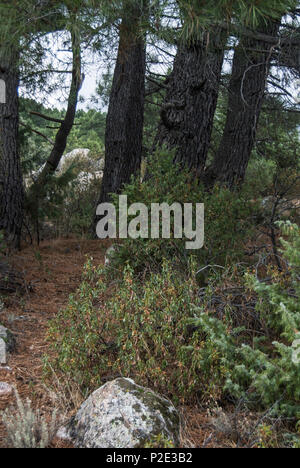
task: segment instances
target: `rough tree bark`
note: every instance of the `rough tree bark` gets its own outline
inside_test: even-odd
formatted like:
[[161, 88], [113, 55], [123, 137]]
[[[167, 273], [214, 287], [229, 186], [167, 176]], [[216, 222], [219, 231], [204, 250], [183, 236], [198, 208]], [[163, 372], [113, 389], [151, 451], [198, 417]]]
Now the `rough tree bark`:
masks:
[[12, 47], [2, 47], [0, 50], [0, 79], [5, 82], [6, 93], [6, 102], [0, 105], [0, 164], [1, 176], [0, 199], [0, 230], [4, 231], [7, 244], [14, 248], [20, 248], [20, 241], [23, 218], [23, 214], [24, 194], [23, 190], [21, 169], [18, 148], [19, 101], [18, 96], [19, 81], [18, 66], [18, 52]]
[[212, 32], [204, 32], [202, 40], [195, 41], [189, 45], [183, 44], [179, 45], [177, 55], [175, 59], [173, 71], [168, 82], [168, 89], [161, 113], [161, 119], [156, 140], [157, 146], [165, 145], [171, 149], [176, 148], [175, 162], [185, 165], [190, 169], [195, 169], [198, 174], [202, 172], [206, 161], [210, 143], [219, 90], [224, 53], [227, 37], [227, 31], [217, 28]]
[[[243, 182], [251, 154], [255, 143], [256, 133], [268, 77], [272, 55], [276, 44], [244, 36], [235, 50], [232, 73], [229, 86], [228, 109], [225, 127], [221, 143], [212, 165], [206, 172], [204, 177], [206, 185], [212, 185], [217, 181], [223, 183], [231, 188], [238, 186]], [[260, 32], [269, 36], [277, 36], [279, 29], [279, 23], [271, 21], [260, 28]]]
[[120, 29], [119, 46], [117, 60], [115, 68], [107, 118], [106, 124], [105, 147], [105, 166], [99, 203], [107, 202], [110, 198], [110, 193], [119, 193], [124, 185], [130, 181], [131, 176], [139, 171], [141, 163], [144, 113], [145, 87], [146, 53], [145, 39], [141, 33], [140, 28], [141, 19], [144, 13], [142, 2], [137, 2], [135, 6], [129, 3], [128, 7], [124, 11], [124, 15]]

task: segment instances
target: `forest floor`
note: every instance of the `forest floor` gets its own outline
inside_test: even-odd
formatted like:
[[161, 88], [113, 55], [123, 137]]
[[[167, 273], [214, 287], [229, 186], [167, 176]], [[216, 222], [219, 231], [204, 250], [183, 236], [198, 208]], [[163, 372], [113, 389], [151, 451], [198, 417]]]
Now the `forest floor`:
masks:
[[[17, 346], [16, 350], [9, 358], [8, 364], [11, 370], [9, 371], [0, 368], [0, 381], [9, 383], [17, 389], [22, 400], [31, 399], [33, 408], [38, 408], [45, 417], [50, 419], [55, 405], [53, 398], [53, 392], [45, 384], [43, 374], [43, 356], [47, 353], [48, 347], [46, 338], [48, 323], [57, 313], [60, 309], [67, 305], [70, 294], [75, 292], [81, 281], [83, 267], [88, 257], [93, 257], [95, 264], [103, 264], [105, 252], [108, 246], [107, 241], [91, 240], [65, 239], [61, 240], [44, 241], [39, 247], [30, 246], [25, 248], [11, 258], [11, 264], [19, 271], [23, 272], [26, 281], [30, 288], [24, 296], [10, 296], [0, 317], [1, 324], [10, 329], [16, 336]], [[235, 447], [234, 442], [222, 434], [218, 436], [212, 428], [209, 413], [204, 408], [182, 408], [186, 424], [183, 436], [183, 446], [198, 447]], [[16, 404], [14, 395], [10, 397], [0, 396], [0, 413], [8, 407]], [[0, 447], [4, 449], [7, 445], [5, 430], [0, 418]], [[53, 448], [69, 448], [69, 444], [54, 439]]]

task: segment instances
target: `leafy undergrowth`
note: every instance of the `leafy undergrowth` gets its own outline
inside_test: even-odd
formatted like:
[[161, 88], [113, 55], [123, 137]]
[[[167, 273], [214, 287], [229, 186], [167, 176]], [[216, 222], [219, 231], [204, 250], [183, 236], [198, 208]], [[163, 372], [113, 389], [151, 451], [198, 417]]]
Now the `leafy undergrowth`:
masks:
[[[300, 327], [299, 292], [299, 227], [289, 222], [279, 224], [273, 219], [271, 233], [272, 245], [257, 245], [257, 235], [264, 222], [263, 208], [255, 200], [250, 201], [247, 186], [238, 194], [217, 186], [210, 194], [194, 181], [189, 174], [174, 167], [170, 154], [165, 154], [159, 165], [156, 156], [150, 163], [150, 179], [142, 184], [138, 177], [124, 188], [129, 203], [167, 202], [172, 205], [177, 199], [192, 203], [205, 202], [206, 240], [203, 250], [187, 253], [182, 239], [127, 239], [112, 253], [109, 269], [90, 260], [86, 263], [81, 284], [76, 293], [71, 296], [67, 307], [61, 310], [51, 322], [48, 335], [52, 353], [45, 358], [45, 368], [50, 376], [53, 371], [88, 393], [107, 381], [121, 375], [133, 378], [140, 384], [166, 395], [177, 405], [219, 410], [215, 429], [230, 435], [233, 444], [247, 446], [296, 446], [299, 442], [297, 424], [300, 419], [299, 331]], [[255, 414], [252, 430], [245, 432], [239, 419], [244, 415], [252, 419], [251, 413]], [[281, 252], [276, 233], [280, 230], [283, 237]], [[227, 409], [230, 403], [234, 408], [234, 415]]]
[[[177, 406], [186, 405], [214, 409], [220, 404], [220, 415], [215, 419], [217, 430], [230, 434], [235, 443], [262, 446], [281, 444], [291, 446], [299, 444], [295, 429], [300, 418], [299, 343], [300, 316], [299, 303], [299, 227], [288, 224], [284, 226], [283, 257], [286, 267], [282, 273], [271, 264], [268, 269], [269, 279], [259, 282], [250, 269], [228, 268], [221, 274], [212, 274], [207, 288], [200, 288], [193, 258], [190, 262], [189, 275], [180, 275], [168, 260], [164, 261], [160, 272], [152, 272], [145, 277], [137, 276], [128, 264], [121, 275], [112, 278], [112, 271], [95, 265], [90, 259], [85, 266], [83, 280], [76, 294], [71, 296], [68, 307], [62, 310], [51, 323], [49, 334], [53, 354], [46, 361], [46, 367], [71, 380], [84, 391], [90, 392], [105, 382], [121, 375], [133, 378], [140, 384], [145, 385], [171, 398]], [[247, 417], [254, 412], [256, 421], [246, 434], [239, 419], [243, 413]], [[229, 401], [235, 405], [234, 415], [226, 414]], [[277, 435], [279, 425], [282, 430], [281, 436]]]
[[[27, 281], [33, 288], [33, 292], [28, 291], [26, 295], [22, 297], [12, 295], [4, 299], [5, 306], [1, 313], [1, 322], [15, 333], [17, 340], [17, 350], [10, 358], [9, 362], [12, 372], [0, 371], [0, 381], [5, 381], [15, 386], [23, 402], [30, 398], [33, 410], [39, 410], [41, 415], [50, 424], [54, 409], [57, 409], [57, 417], [63, 419], [72, 415], [86, 397], [75, 384], [62, 376], [51, 376], [51, 386], [49, 381], [45, 384], [43, 368], [43, 356], [47, 353], [53, 355], [50, 351], [46, 338], [49, 320], [53, 319], [57, 314], [59, 310], [66, 307], [71, 293], [75, 292], [81, 282], [83, 266], [87, 257], [93, 257], [95, 264], [103, 264], [103, 253], [108, 245], [104, 242], [69, 239], [43, 242], [39, 248], [33, 247], [27, 247], [13, 257], [12, 262], [22, 270]], [[222, 426], [215, 427], [214, 422], [215, 415], [210, 409], [195, 404], [182, 407], [182, 412], [186, 424], [182, 433], [182, 445], [188, 447], [231, 447], [236, 445], [231, 433], [223, 430]], [[12, 406], [18, 408], [14, 395], [6, 398], [0, 396], [0, 413]], [[8, 448], [7, 435], [0, 416], [0, 448]], [[67, 448], [72, 447], [67, 443], [56, 439], [51, 444], [51, 448]], [[239, 415], [242, 427], [245, 415]], [[230, 415], [234, 409], [229, 409]]]

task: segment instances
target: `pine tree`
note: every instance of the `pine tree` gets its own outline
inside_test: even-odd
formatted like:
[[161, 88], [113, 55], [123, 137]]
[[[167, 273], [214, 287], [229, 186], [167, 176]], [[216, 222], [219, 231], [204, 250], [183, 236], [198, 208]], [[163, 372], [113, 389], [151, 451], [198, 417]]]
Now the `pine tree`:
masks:
[[14, 10], [8, 5], [2, 5], [1, 12], [1, 16], [5, 22], [5, 28], [1, 27], [0, 52], [0, 78], [5, 84], [5, 103], [0, 104], [0, 164], [2, 176], [0, 191], [0, 230], [4, 231], [6, 238], [6, 242], [13, 247], [19, 248], [22, 224], [24, 196], [22, 183], [22, 179], [18, 147], [18, 135], [19, 121], [18, 98], [19, 76], [18, 68], [19, 52], [19, 42], [20, 38], [17, 33], [14, 36], [14, 45], [6, 40], [6, 33], [12, 33], [12, 23], [15, 16]]
[[205, 166], [209, 148], [217, 102], [226, 42], [228, 33], [217, 26], [213, 29], [204, 30], [200, 38], [196, 39], [189, 38], [188, 42], [181, 40], [176, 56], [172, 73], [168, 81], [168, 88], [161, 112], [161, 118], [156, 139], [159, 146], [165, 145], [171, 149], [176, 148], [175, 162], [184, 165], [200, 174]]
[[106, 145], [105, 157], [106, 161], [99, 202], [109, 201], [111, 193], [118, 193], [125, 183], [129, 182], [132, 175], [136, 173], [140, 168], [142, 153], [143, 123], [144, 119], [145, 85], [146, 57], [146, 46], [142, 23], [147, 14], [147, 0], [141, 2], [136, 0], [127, 0], [123, 2], [122, 21], [119, 30], [119, 47], [117, 60], [114, 73], [106, 125], [105, 147]]
[[[228, 106], [226, 122], [223, 136], [212, 166], [206, 174], [206, 183], [211, 183], [217, 181], [224, 183], [231, 188], [243, 182], [253, 148], [255, 144], [257, 129], [267, 83], [274, 44], [254, 39], [244, 36], [235, 50], [232, 72], [228, 92]], [[258, 28], [258, 32], [276, 38], [279, 33], [280, 21], [269, 21]]]

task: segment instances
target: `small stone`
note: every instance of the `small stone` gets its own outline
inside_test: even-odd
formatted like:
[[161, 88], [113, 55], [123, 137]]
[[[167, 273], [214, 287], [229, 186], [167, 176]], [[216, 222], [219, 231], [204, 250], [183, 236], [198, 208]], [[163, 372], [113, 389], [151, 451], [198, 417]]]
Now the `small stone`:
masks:
[[0, 396], [8, 396], [12, 394], [13, 392], [13, 387], [5, 382], [0, 382]]
[[3, 338], [0, 338], [0, 365], [5, 365], [7, 363], [6, 354], [6, 344]]
[[[6, 352], [12, 353], [15, 350], [16, 346], [16, 342], [15, 337], [12, 332], [3, 326], [0, 325], [0, 339], [4, 340], [4, 341], [6, 344]], [[1, 357], [0, 359], [0, 364], [1, 362]]]
[[11, 373], [12, 371], [12, 369], [8, 366], [0, 366], [0, 372], [2, 372]]

